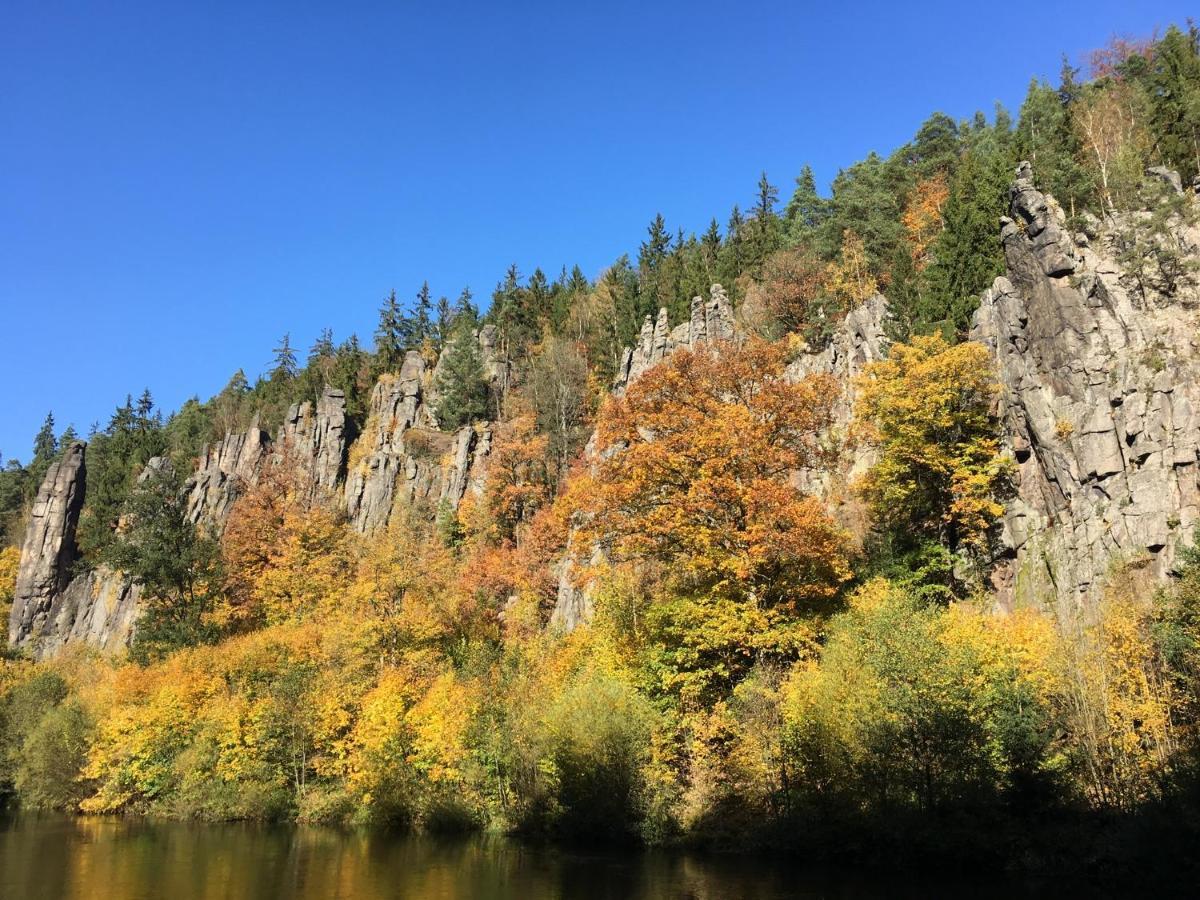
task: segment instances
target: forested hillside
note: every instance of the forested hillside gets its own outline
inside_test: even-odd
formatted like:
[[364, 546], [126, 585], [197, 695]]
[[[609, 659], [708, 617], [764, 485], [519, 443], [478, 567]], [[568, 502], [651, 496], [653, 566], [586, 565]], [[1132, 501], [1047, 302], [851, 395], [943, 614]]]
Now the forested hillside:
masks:
[[285, 333], [269, 372], [252, 382], [239, 370], [219, 394], [165, 415], [145, 390], [81, 438], [48, 415], [27, 465], [11, 460], [0, 474], [0, 609], [13, 605], [0, 681], [0, 795], [17, 805], [105, 813], [503, 830], [567, 839], [784, 848], [822, 857], [970, 859], [1049, 868], [1189, 845], [1200, 810], [1200, 560], [1191, 548], [1200, 507], [1196, 324], [1200, 295], [1200, 31], [1190, 25], [1145, 42], [1113, 41], [1078, 70], [1064, 62], [1058, 86], [1033, 81], [1016, 118], [1001, 107], [962, 123], [935, 112], [889, 157], [873, 154], [839, 172], [826, 197], [806, 165], [785, 192], [763, 174], [748, 204], [693, 235], [656, 216], [637, 248], [591, 281], [581, 270], [505, 272], [489, 299], [388, 295], [370, 341], [322, 333], [303, 357]]

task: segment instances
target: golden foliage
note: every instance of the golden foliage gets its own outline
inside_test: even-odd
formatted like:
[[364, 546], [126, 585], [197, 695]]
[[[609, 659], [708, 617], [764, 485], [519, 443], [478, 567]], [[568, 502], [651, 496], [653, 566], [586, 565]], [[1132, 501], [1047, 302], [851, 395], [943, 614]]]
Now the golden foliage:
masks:
[[861, 304], [879, 291], [878, 281], [871, 269], [864, 242], [860, 236], [851, 229], [846, 229], [843, 233], [841, 246], [837, 258], [826, 266], [823, 287], [824, 291], [836, 300], [843, 309], [850, 310]]
[[8, 609], [13, 599], [20, 560], [20, 550], [13, 546], [8, 546], [0, 550], [0, 614], [6, 627]]
[[1168, 677], [1154, 633], [1155, 621], [1154, 610], [1121, 572], [1116, 575], [1105, 596], [1096, 621], [1084, 625], [1070, 638], [1071, 704], [1071, 727], [1084, 764], [1085, 783], [1089, 796], [1097, 805], [1127, 808], [1157, 794], [1179, 742], [1172, 710], [1183, 705], [1175, 683]]
[[1001, 455], [992, 407], [999, 390], [986, 348], [974, 342], [948, 346], [940, 335], [914, 337], [909, 344], [894, 343], [886, 360], [871, 364], [857, 382], [854, 433], [860, 440], [878, 449], [879, 459], [857, 485], [880, 525], [905, 530], [908, 535], [933, 537], [952, 549], [984, 550], [990, 529], [1004, 510], [1001, 500], [1012, 463]]
[[929, 248], [943, 227], [941, 211], [949, 196], [947, 177], [943, 171], [919, 182], [909, 193], [901, 219], [916, 271], [921, 272], [929, 262]]

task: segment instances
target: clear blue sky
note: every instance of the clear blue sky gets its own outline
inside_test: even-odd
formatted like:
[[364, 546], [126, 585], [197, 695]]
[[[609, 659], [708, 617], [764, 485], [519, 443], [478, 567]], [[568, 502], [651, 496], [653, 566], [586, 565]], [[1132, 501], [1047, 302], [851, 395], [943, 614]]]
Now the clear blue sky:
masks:
[[83, 431], [145, 385], [170, 410], [195, 393], [208, 398], [241, 366], [254, 378], [285, 330], [305, 349], [323, 326], [369, 338], [379, 302], [391, 288], [409, 298], [427, 278], [436, 297], [469, 286], [483, 300], [512, 261], [525, 273], [578, 262], [590, 277], [637, 244], [655, 212], [692, 231], [750, 201], [760, 169], [787, 192], [802, 164], [810, 161], [822, 183], [872, 149], [890, 153], [935, 109], [961, 118], [1000, 101], [1016, 112], [1031, 75], [1056, 78], [1062, 52], [1077, 57], [1115, 33], [1140, 35], [1186, 18], [1189, 3], [1148, 0], [1066, 2], [818, 3], [511, 4], [34, 2], [7, 0], [0, 32], [0, 356], [0, 454], [25, 458], [46, 410]]

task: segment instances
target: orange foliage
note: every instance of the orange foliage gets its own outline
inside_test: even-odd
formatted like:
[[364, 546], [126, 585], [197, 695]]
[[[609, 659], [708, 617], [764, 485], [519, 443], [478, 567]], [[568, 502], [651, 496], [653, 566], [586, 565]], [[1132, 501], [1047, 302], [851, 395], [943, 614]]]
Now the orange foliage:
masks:
[[796, 383], [786, 380], [787, 348], [755, 338], [741, 346], [730, 345], [679, 352], [635, 382], [624, 396], [609, 399], [597, 422], [600, 456], [591, 475], [578, 481], [572, 490], [573, 501], [582, 513], [581, 545], [600, 544], [612, 560], [650, 559], [669, 564], [678, 574], [712, 588], [733, 587], [772, 602], [790, 602], [830, 597], [848, 576], [843, 536], [816, 500], [802, 494], [790, 481], [791, 472], [818, 464], [824, 455], [818, 437], [826, 428], [837, 389], [831, 378], [815, 375]]
[[918, 183], [909, 195], [902, 220], [916, 270], [920, 271], [927, 265], [929, 247], [942, 229], [941, 210], [949, 195], [946, 173], [940, 172]]
[[225, 580], [225, 596], [217, 613], [222, 622], [236, 630], [261, 624], [253, 596], [256, 583], [269, 566], [272, 550], [281, 538], [285, 517], [295, 506], [292, 480], [280, 467], [268, 467], [259, 481], [233, 503], [221, 542], [221, 549]]
[[533, 413], [523, 412], [514, 418], [498, 425], [494, 434], [492, 450], [488, 459], [488, 474], [485, 501], [490, 515], [494, 539], [516, 539], [519, 526], [527, 523], [538, 509], [552, 498], [551, 476], [547, 469], [548, 437], [537, 432]]
[[1133, 56], [1143, 56], [1148, 60], [1153, 56], [1154, 39], [1136, 39], [1125, 37], [1113, 36], [1105, 47], [1091, 51], [1088, 57], [1088, 66], [1092, 78], [1097, 79], [1108, 77], [1116, 74], [1119, 67]]
[[762, 281], [750, 287], [744, 306], [763, 309], [787, 331], [796, 331], [813, 324], [814, 306], [822, 295], [826, 273], [825, 265], [813, 251], [805, 246], [781, 251], [771, 255], [764, 263]]

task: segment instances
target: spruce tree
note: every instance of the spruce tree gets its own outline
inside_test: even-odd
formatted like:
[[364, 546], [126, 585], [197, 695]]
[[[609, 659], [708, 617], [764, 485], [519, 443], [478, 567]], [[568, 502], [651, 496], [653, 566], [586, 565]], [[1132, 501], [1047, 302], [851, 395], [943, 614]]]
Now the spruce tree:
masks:
[[151, 458], [164, 454], [168, 446], [158, 420], [150, 415], [145, 405], [150, 398], [145, 394], [137, 407], [128, 395], [125, 403], [116, 409], [105, 430], [94, 435], [90, 441], [87, 458], [87, 481], [84, 508], [80, 518], [77, 540], [89, 563], [99, 562], [112, 541], [124, 503], [135, 480]]
[[426, 340], [434, 337], [433, 314], [433, 306], [428, 281], [424, 281], [417, 295], [413, 321], [412, 346], [417, 348], [421, 347]]
[[1004, 255], [999, 236], [999, 219], [1007, 207], [1009, 186], [1015, 164], [1007, 135], [998, 130], [988, 130], [974, 137], [972, 147], [965, 155], [951, 184], [949, 196], [943, 208], [944, 228], [934, 243], [933, 262], [928, 268], [928, 289], [923, 298], [914, 325], [919, 328], [943, 322], [960, 335], [966, 331], [979, 294], [1004, 270]]
[[290, 334], [284, 333], [279, 345], [274, 348], [270, 378], [279, 381], [290, 381], [297, 376], [299, 370], [295, 352], [290, 343]]
[[764, 170], [758, 183], [755, 202], [748, 225], [748, 268], [756, 277], [761, 275], [762, 266], [767, 257], [783, 244], [782, 224], [775, 210], [779, 197], [779, 189], [770, 183]]
[[732, 292], [744, 270], [746, 247], [745, 221], [738, 205], [736, 203], [731, 211], [726, 230], [726, 235], [721, 250], [718, 262], [718, 272], [722, 285]]
[[55, 421], [52, 412], [48, 412], [41, 427], [34, 438], [32, 459], [27, 469], [27, 477], [24, 483], [27, 499], [33, 499], [59, 449], [60, 444], [55, 435]]
[[220, 552], [217, 542], [199, 531], [189, 522], [180, 479], [169, 465], [150, 470], [138, 480], [121, 507], [122, 529], [104, 547], [99, 558], [108, 566], [127, 575], [142, 588], [144, 610], [138, 624], [131, 655], [143, 663], [178, 648], [214, 639], [217, 631], [203, 617], [212, 604], [212, 592], [218, 580]]
[[324, 327], [310, 349], [307, 360], [307, 365], [314, 366], [322, 361], [333, 357], [335, 350], [332, 329]]
[[827, 202], [818, 195], [814, 174], [810, 166], [806, 164], [797, 178], [795, 188], [785, 210], [783, 227], [785, 244], [795, 246], [807, 242], [820, 226], [827, 214]]
[[[469, 287], [464, 287], [454, 305], [454, 319], [464, 315], [468, 317], [472, 323], [476, 322], [479, 317], [479, 311], [473, 300], [473, 295]], [[446, 336], [448, 341], [451, 335], [449, 331]]]
[[1068, 66], [1068, 85], [1059, 91], [1036, 79], [1031, 82], [1021, 109], [1015, 138], [1017, 159], [1030, 160], [1039, 186], [1054, 197], [1070, 217], [1082, 211], [1088, 206], [1093, 194], [1093, 188], [1089, 174], [1080, 162], [1081, 151], [1064, 97], [1075, 93], [1069, 82], [1072, 77]]
[[488, 386], [476, 337], [468, 322], [463, 321], [456, 328], [440, 363], [435, 385], [438, 396], [437, 415], [440, 428], [454, 430], [466, 424], [486, 418], [488, 410]]
[[672, 239], [661, 214], [657, 214], [647, 228], [647, 238], [640, 244], [638, 259], [638, 277], [639, 305], [644, 314], [652, 314], [661, 307], [670, 305], [670, 291], [665, 276], [666, 261], [671, 251]]
[[398, 370], [406, 352], [413, 346], [414, 323], [401, 306], [393, 289], [385, 300], [379, 312], [379, 320], [375, 335], [375, 345], [378, 365], [382, 371], [394, 371]]
[[8, 459], [0, 471], [0, 547], [5, 546], [15, 541], [21, 527], [21, 512], [26, 501], [27, 486], [32, 480], [29, 469], [22, 466], [17, 459]]
[[961, 154], [961, 139], [958, 124], [948, 116], [939, 112], [932, 115], [922, 124], [913, 140], [902, 152], [912, 182], [930, 178], [940, 172], [952, 175]]
[[436, 312], [433, 329], [434, 333], [434, 347], [439, 351], [444, 348], [449, 336], [454, 315], [453, 310], [447, 297], [443, 295], [439, 297], [435, 308]]
[[45, 463], [47, 466], [53, 458], [58, 448], [58, 442], [55, 435], [55, 421], [52, 411], [47, 414], [41, 427], [35, 436], [33, 447], [33, 464]]
[[343, 391], [345, 395], [347, 412], [353, 422], [361, 423], [365, 418], [370, 386], [363, 383], [364, 372], [369, 369], [368, 355], [362, 348], [356, 333], [352, 335], [336, 349], [330, 376], [330, 385]]
[[1186, 185], [1200, 172], [1200, 31], [1194, 23], [1190, 23], [1187, 35], [1172, 25], [1161, 40], [1156, 43], [1145, 80], [1152, 107], [1151, 132], [1155, 135], [1162, 161], [1179, 172]]

